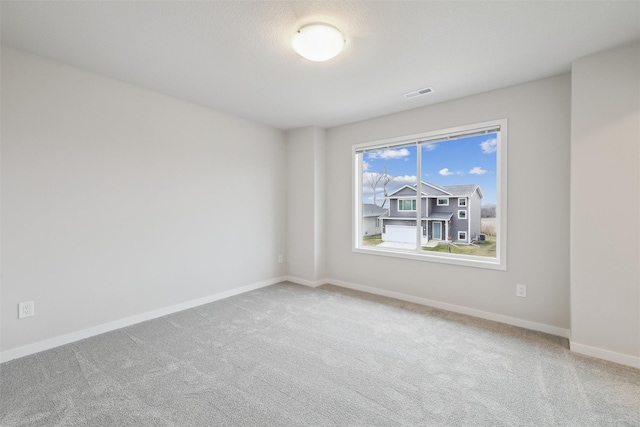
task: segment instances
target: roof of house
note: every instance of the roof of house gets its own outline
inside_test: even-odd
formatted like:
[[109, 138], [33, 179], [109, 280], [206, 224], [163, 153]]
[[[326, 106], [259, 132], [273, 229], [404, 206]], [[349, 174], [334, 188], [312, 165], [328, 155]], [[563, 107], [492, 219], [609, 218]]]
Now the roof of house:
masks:
[[365, 217], [378, 217], [383, 214], [387, 213], [388, 210], [374, 204], [363, 204], [362, 212], [362, 216]]
[[[484, 196], [478, 184], [446, 186], [439, 186], [422, 181], [421, 184], [421, 195], [429, 197], [469, 197], [477, 190], [481, 198]], [[391, 198], [396, 194], [407, 188], [415, 191], [417, 183], [412, 186], [406, 185], [400, 188], [388, 196], [386, 198]]]
[[452, 194], [443, 187], [440, 187], [433, 184], [422, 181], [421, 191], [423, 195], [432, 196], [447, 196]]
[[476, 189], [477, 189], [482, 199], [483, 195], [478, 184], [472, 184], [470, 185], [443, 186], [441, 187], [452, 195], [457, 196], [467, 197], [471, 196]]
[[[422, 220], [450, 220], [454, 214], [451, 212], [434, 212], [425, 217], [423, 212]], [[415, 217], [411, 218], [412, 217], [392, 217], [387, 214], [379, 217], [382, 219], [386, 219], [401, 220], [408, 221], [415, 220]]]
[[450, 220], [454, 213], [450, 212], [434, 212], [429, 214], [429, 216], [425, 219], [434, 220]]

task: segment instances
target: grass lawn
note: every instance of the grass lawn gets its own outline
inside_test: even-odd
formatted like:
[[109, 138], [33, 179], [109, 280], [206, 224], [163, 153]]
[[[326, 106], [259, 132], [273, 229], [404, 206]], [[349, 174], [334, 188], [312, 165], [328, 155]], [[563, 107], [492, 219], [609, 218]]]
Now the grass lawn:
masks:
[[380, 234], [376, 235], [366, 236], [363, 239], [363, 245], [374, 246], [378, 245], [383, 242], [382, 241], [381, 236]]
[[426, 251], [441, 252], [449, 252], [455, 254], [459, 254], [479, 256], [492, 257], [496, 256], [496, 236], [486, 236], [486, 240], [485, 242], [472, 245], [455, 245], [441, 244], [435, 247], [423, 247], [422, 249]]

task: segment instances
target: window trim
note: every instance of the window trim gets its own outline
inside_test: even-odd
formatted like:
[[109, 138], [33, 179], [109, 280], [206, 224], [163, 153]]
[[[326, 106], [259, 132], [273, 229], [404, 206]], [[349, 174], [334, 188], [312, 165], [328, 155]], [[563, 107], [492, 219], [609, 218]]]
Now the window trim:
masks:
[[[465, 197], [460, 197], [462, 198], [458, 198], [458, 207], [464, 207], [466, 208], [468, 204], [467, 202], [467, 198]], [[461, 202], [465, 202], [463, 203], [461, 205]]]
[[[467, 231], [458, 230], [458, 241], [466, 241], [467, 239]], [[461, 234], [464, 234], [464, 237], [461, 237]]]
[[[414, 134], [355, 144], [352, 145], [352, 252], [364, 254], [390, 257], [455, 265], [505, 271], [507, 270], [507, 216], [508, 206], [507, 202], [508, 152], [508, 120], [504, 118], [485, 122]], [[424, 143], [441, 141], [464, 137], [492, 133], [497, 133], [498, 142], [496, 156], [496, 225], [498, 229], [498, 238], [496, 244], [496, 258], [420, 251], [420, 244], [415, 252], [388, 248], [369, 247], [363, 246], [360, 233], [362, 229], [362, 207], [361, 198], [363, 169], [358, 157], [369, 151], [375, 151], [387, 148], [399, 148], [403, 146], [417, 146]], [[417, 157], [420, 158], [421, 150], [417, 150]], [[418, 228], [416, 224], [416, 235], [418, 239]]]
[[[439, 196], [436, 200], [436, 205], [439, 206], [449, 206], [449, 198], [445, 198], [443, 197], [441, 198]], [[445, 203], [440, 203], [441, 200], [443, 200], [447, 202]]]
[[466, 220], [467, 218], [467, 211], [465, 210], [458, 210], [458, 219], [462, 220]]

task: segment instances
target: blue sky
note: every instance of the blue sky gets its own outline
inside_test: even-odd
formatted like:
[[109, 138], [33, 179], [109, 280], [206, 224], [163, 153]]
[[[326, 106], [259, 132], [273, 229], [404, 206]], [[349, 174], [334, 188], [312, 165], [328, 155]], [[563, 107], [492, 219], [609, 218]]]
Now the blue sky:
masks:
[[[495, 133], [454, 140], [422, 145], [422, 170], [420, 174], [422, 180], [439, 186], [471, 184], [479, 184], [484, 196], [482, 203], [487, 205], [496, 203], [496, 180], [497, 142]], [[373, 203], [373, 188], [367, 182], [367, 175], [382, 171], [385, 165], [389, 174], [396, 178], [387, 186], [388, 193], [392, 192], [406, 184], [416, 184], [416, 146], [405, 147], [365, 153], [363, 157], [363, 198], [364, 203]], [[377, 202], [381, 205], [382, 193], [382, 183], [378, 183], [377, 188]]]

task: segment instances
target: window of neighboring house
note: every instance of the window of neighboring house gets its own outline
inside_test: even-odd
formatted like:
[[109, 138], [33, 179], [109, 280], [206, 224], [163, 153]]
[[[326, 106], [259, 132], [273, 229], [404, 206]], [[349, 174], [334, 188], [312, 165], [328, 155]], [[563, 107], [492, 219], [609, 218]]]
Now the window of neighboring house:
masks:
[[401, 211], [416, 211], [416, 200], [414, 199], [409, 199], [407, 200], [398, 200], [398, 210]]
[[[354, 145], [353, 150], [354, 189], [353, 212], [353, 250], [362, 253], [486, 268], [506, 270], [507, 215], [506, 207], [507, 119], [494, 121]], [[374, 205], [385, 210], [381, 234], [374, 236], [364, 236], [364, 205]], [[463, 245], [443, 251], [433, 245], [436, 234], [445, 243], [449, 235], [465, 241], [469, 238], [477, 241], [481, 233], [487, 237], [476, 246]], [[457, 219], [468, 220], [463, 223], [450, 220], [456, 213], [449, 207], [451, 198], [453, 205], [463, 209], [457, 210]], [[395, 242], [389, 249], [383, 242]], [[393, 212], [405, 212], [401, 217]], [[397, 206], [389, 205], [397, 199]], [[418, 177], [422, 178], [418, 186]]]
[[375, 227], [378, 228], [380, 227], [380, 219], [378, 218], [376, 218], [375, 223]]

